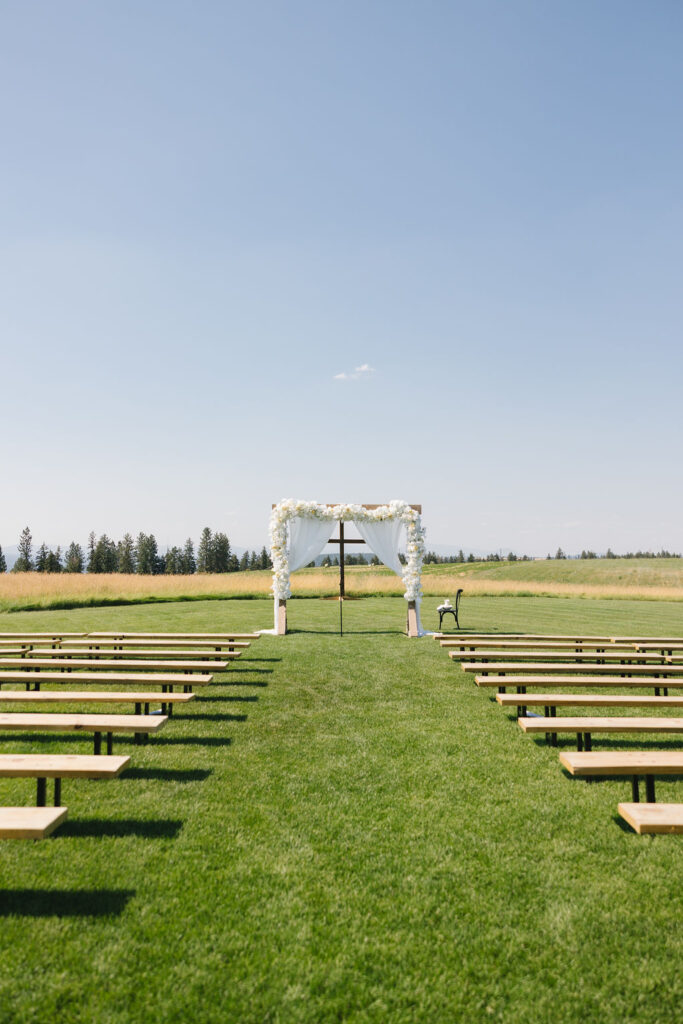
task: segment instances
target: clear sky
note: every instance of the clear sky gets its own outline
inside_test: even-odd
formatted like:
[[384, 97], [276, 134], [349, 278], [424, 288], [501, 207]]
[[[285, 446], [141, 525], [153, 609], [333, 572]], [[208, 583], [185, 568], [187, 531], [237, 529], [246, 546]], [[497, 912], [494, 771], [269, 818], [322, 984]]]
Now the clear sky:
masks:
[[198, 536], [203, 525], [226, 531], [236, 546], [262, 546], [271, 503], [284, 497], [377, 502], [397, 498], [423, 503], [429, 543], [533, 553], [663, 546], [683, 551], [681, 416], [683, 6], [676, 0], [542, 0], [146, 1], [3, 0], [0, 4], [0, 371], [2, 376], [0, 545], [10, 546], [28, 523], [37, 542], [85, 541], [88, 533], [154, 532], [162, 545]]

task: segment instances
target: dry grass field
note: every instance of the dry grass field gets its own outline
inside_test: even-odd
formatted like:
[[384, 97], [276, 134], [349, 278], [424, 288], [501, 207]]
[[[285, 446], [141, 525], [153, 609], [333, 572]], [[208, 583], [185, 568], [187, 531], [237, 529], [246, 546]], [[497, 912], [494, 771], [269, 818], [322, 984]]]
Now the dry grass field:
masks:
[[[632, 599], [683, 601], [683, 559], [644, 559], [552, 560], [529, 562], [472, 563], [425, 566], [423, 588], [426, 597], [452, 597], [461, 586], [469, 596], [548, 596], [562, 598]], [[0, 610], [4, 611], [236, 597], [268, 598], [272, 578], [268, 570], [219, 575], [165, 576], [11, 573], [0, 575]], [[351, 596], [401, 596], [403, 588], [398, 577], [383, 567], [355, 567], [346, 568], [347, 593]], [[292, 577], [292, 589], [295, 596], [332, 596], [338, 592], [338, 568], [303, 569]]]

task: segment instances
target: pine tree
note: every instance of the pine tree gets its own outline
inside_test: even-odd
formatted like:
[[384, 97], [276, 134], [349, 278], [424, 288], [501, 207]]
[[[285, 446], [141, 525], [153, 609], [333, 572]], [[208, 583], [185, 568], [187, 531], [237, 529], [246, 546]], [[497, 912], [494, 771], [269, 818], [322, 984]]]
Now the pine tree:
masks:
[[252, 550], [249, 557], [249, 569], [254, 570], [258, 568], [258, 559], [255, 551]]
[[7, 570], [7, 566], [5, 557], [0, 546], [0, 572], [4, 574]]
[[49, 573], [58, 573], [62, 571], [62, 562], [61, 549], [59, 545], [54, 553], [51, 549], [48, 553], [46, 564], [46, 571]]
[[82, 549], [78, 543], [72, 541], [67, 550], [65, 557], [64, 571], [70, 573], [82, 573], [84, 568], [84, 557]]
[[230, 560], [231, 552], [229, 540], [226, 534], [218, 532], [213, 536], [212, 549], [212, 567], [210, 571], [218, 573], [225, 573], [229, 571]]
[[19, 554], [13, 568], [13, 572], [25, 572], [33, 570], [32, 551], [32, 536], [29, 528], [27, 527], [21, 532], [18, 548]]
[[155, 574], [157, 567], [157, 548], [156, 541], [153, 535], [147, 535], [140, 531], [137, 539], [136, 546], [136, 570], [138, 574]]
[[194, 574], [197, 568], [194, 552], [193, 542], [192, 542], [191, 538], [187, 538], [183, 552], [183, 561], [182, 572], [187, 575]]
[[249, 554], [246, 549], [239, 562], [239, 571], [247, 571], [249, 567]]
[[205, 527], [202, 531], [198, 548], [197, 557], [197, 572], [202, 573], [208, 573], [214, 571], [213, 562], [213, 551], [212, 534], [210, 528]]
[[92, 562], [93, 567], [90, 571], [97, 573], [112, 573], [117, 571], [118, 557], [116, 544], [104, 533], [97, 542], [93, 551]]
[[96, 538], [94, 531], [91, 531], [88, 539], [88, 554], [86, 571], [90, 573], [96, 571], [94, 565]]
[[135, 542], [131, 534], [127, 532], [117, 546], [117, 553], [116, 572], [124, 574], [132, 574], [136, 572]]
[[272, 568], [272, 562], [269, 553], [264, 545], [261, 550], [259, 558], [259, 568], [263, 569], [267, 569]]
[[45, 572], [48, 558], [48, 548], [43, 541], [37, 552], [34, 568], [36, 572]]

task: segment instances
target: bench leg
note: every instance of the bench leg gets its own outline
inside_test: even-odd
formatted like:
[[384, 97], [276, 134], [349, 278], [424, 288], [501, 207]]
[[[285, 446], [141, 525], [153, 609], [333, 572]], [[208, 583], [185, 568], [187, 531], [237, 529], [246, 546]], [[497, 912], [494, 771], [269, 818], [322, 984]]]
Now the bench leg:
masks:
[[107, 754], [110, 755], [112, 754], [113, 746], [113, 733], [108, 731], [107, 736]]
[[640, 802], [639, 789], [639, 781], [638, 776], [633, 775], [632, 780], [632, 802]]
[[583, 749], [583, 735], [581, 732], [577, 732], [576, 736], [577, 740], [577, 751], [581, 752]]
[[590, 733], [586, 732], [584, 735], [584, 751], [592, 751], [592, 738]]
[[101, 732], [97, 731], [94, 734], [94, 755], [101, 755]]
[[61, 806], [61, 778], [57, 777], [54, 780], [54, 806]]
[[655, 795], [655, 778], [652, 774], [645, 777], [646, 797], [646, 801], [653, 804], [656, 800]]
[[37, 788], [36, 805], [40, 807], [46, 806], [46, 778], [42, 777], [37, 777]]

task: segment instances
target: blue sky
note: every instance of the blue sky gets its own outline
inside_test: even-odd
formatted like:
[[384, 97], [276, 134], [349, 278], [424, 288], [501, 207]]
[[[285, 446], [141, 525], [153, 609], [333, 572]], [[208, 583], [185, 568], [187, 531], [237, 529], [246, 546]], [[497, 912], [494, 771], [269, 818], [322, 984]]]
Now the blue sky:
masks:
[[181, 542], [208, 524], [250, 548], [265, 542], [270, 503], [284, 497], [377, 502], [397, 497], [423, 503], [429, 543], [524, 552], [663, 546], [683, 551], [680, 394], [683, 230], [681, 104], [683, 8], [677, 3], [485, 0], [458, 2], [83, 2], [0, 2], [0, 314], [3, 464], [0, 545], [9, 546], [28, 523], [37, 542], [62, 543], [95, 532], [154, 531], [162, 544]]

